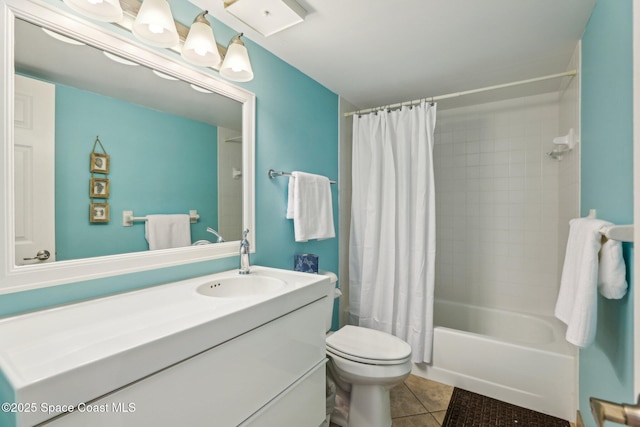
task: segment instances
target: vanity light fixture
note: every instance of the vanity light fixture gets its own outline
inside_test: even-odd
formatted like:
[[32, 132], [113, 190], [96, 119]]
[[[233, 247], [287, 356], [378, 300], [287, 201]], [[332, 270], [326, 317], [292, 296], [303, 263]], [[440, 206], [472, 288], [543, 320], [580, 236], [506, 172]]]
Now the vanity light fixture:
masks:
[[247, 50], [241, 38], [244, 33], [240, 33], [232, 38], [227, 49], [227, 51], [220, 69], [220, 74], [224, 77], [230, 80], [240, 82], [246, 82], [252, 80], [254, 76]]
[[165, 0], [144, 0], [141, 5], [134, 22], [132, 26], [132, 32], [138, 39], [152, 46], [168, 48], [178, 45], [180, 40], [172, 14], [169, 3]]
[[[165, 0], [62, 0], [73, 9], [87, 16], [98, 20], [109, 21], [106, 17], [106, 13], [89, 13], [87, 5], [103, 5], [101, 11], [109, 5], [116, 4], [119, 11], [117, 18], [114, 13], [111, 22], [133, 33], [136, 38], [152, 46], [171, 49], [180, 53], [184, 60], [194, 65], [209, 67], [220, 72], [226, 79], [237, 82], [247, 82], [253, 79], [254, 75], [246, 46], [241, 39], [243, 32], [232, 38], [225, 52], [224, 46], [219, 46], [216, 42], [211, 25], [206, 18], [208, 10], [198, 14], [189, 28], [173, 19], [169, 3]], [[286, 3], [287, 8], [296, 10], [296, 14], [307, 13], [296, 9], [294, 0], [276, 0], [274, 1]], [[242, 6], [247, 6], [250, 2], [245, 1]], [[86, 8], [82, 10], [79, 5]]]
[[220, 63], [221, 58], [212, 28], [205, 15], [209, 12], [205, 10], [196, 17], [191, 26], [181, 51], [181, 56], [188, 62], [195, 65], [204, 66], [215, 66]]
[[105, 22], [120, 22], [123, 18], [123, 12], [119, 0], [63, 0], [65, 4], [75, 11], [90, 18]]

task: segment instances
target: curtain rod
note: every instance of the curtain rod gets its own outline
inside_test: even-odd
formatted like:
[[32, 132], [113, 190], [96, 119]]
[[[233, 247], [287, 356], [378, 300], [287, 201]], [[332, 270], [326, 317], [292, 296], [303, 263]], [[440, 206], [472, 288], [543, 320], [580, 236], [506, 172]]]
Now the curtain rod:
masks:
[[482, 88], [453, 93], [437, 96], [422, 98], [410, 101], [360, 110], [344, 113], [345, 118], [356, 114], [366, 114], [377, 110], [390, 108], [390, 109], [417, 104], [424, 100], [431, 101], [436, 101], [489, 91], [504, 88], [542, 81], [557, 78], [577, 75], [577, 70], [574, 69], [566, 72], [550, 75], [498, 85], [490, 86]]

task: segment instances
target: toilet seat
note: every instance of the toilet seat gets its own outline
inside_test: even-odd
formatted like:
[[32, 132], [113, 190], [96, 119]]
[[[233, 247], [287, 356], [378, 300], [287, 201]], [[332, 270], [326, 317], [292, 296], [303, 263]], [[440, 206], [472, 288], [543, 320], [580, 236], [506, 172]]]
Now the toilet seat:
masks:
[[372, 329], [348, 325], [335, 332], [326, 339], [327, 351], [332, 354], [357, 362], [374, 365], [395, 365], [402, 364], [408, 361], [411, 355], [411, 347], [404, 341], [390, 334]]

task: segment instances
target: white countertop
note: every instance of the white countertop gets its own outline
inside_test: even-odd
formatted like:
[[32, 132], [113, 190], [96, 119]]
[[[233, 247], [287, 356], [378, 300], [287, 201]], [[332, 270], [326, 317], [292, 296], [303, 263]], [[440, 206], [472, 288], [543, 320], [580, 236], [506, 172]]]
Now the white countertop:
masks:
[[[73, 405], [93, 399], [224, 342], [280, 316], [325, 296], [328, 277], [324, 276], [256, 266], [252, 266], [251, 275], [275, 277], [285, 281], [287, 286], [272, 293], [242, 298], [214, 298], [196, 293], [196, 288], [204, 283], [238, 275], [237, 269], [111, 296], [7, 318], [0, 320], [0, 367], [15, 390], [16, 402], [59, 405]], [[43, 421], [50, 417], [38, 411], [31, 414], [18, 414], [18, 418], [30, 424]]]

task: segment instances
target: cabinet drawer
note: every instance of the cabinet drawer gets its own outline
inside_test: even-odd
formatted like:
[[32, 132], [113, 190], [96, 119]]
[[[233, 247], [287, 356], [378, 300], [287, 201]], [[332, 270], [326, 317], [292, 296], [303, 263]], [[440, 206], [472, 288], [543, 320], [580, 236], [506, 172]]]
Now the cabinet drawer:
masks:
[[[319, 300], [211, 349], [113, 392], [74, 411], [44, 424], [48, 426], [139, 427], [169, 425], [232, 427], [237, 426], [305, 375], [316, 365], [325, 359], [324, 309], [323, 300]], [[324, 404], [324, 396], [319, 400]]]
[[318, 365], [310, 372], [278, 396], [239, 427], [264, 427], [268, 426], [287, 427], [318, 427], [326, 418], [326, 375], [325, 360]]

